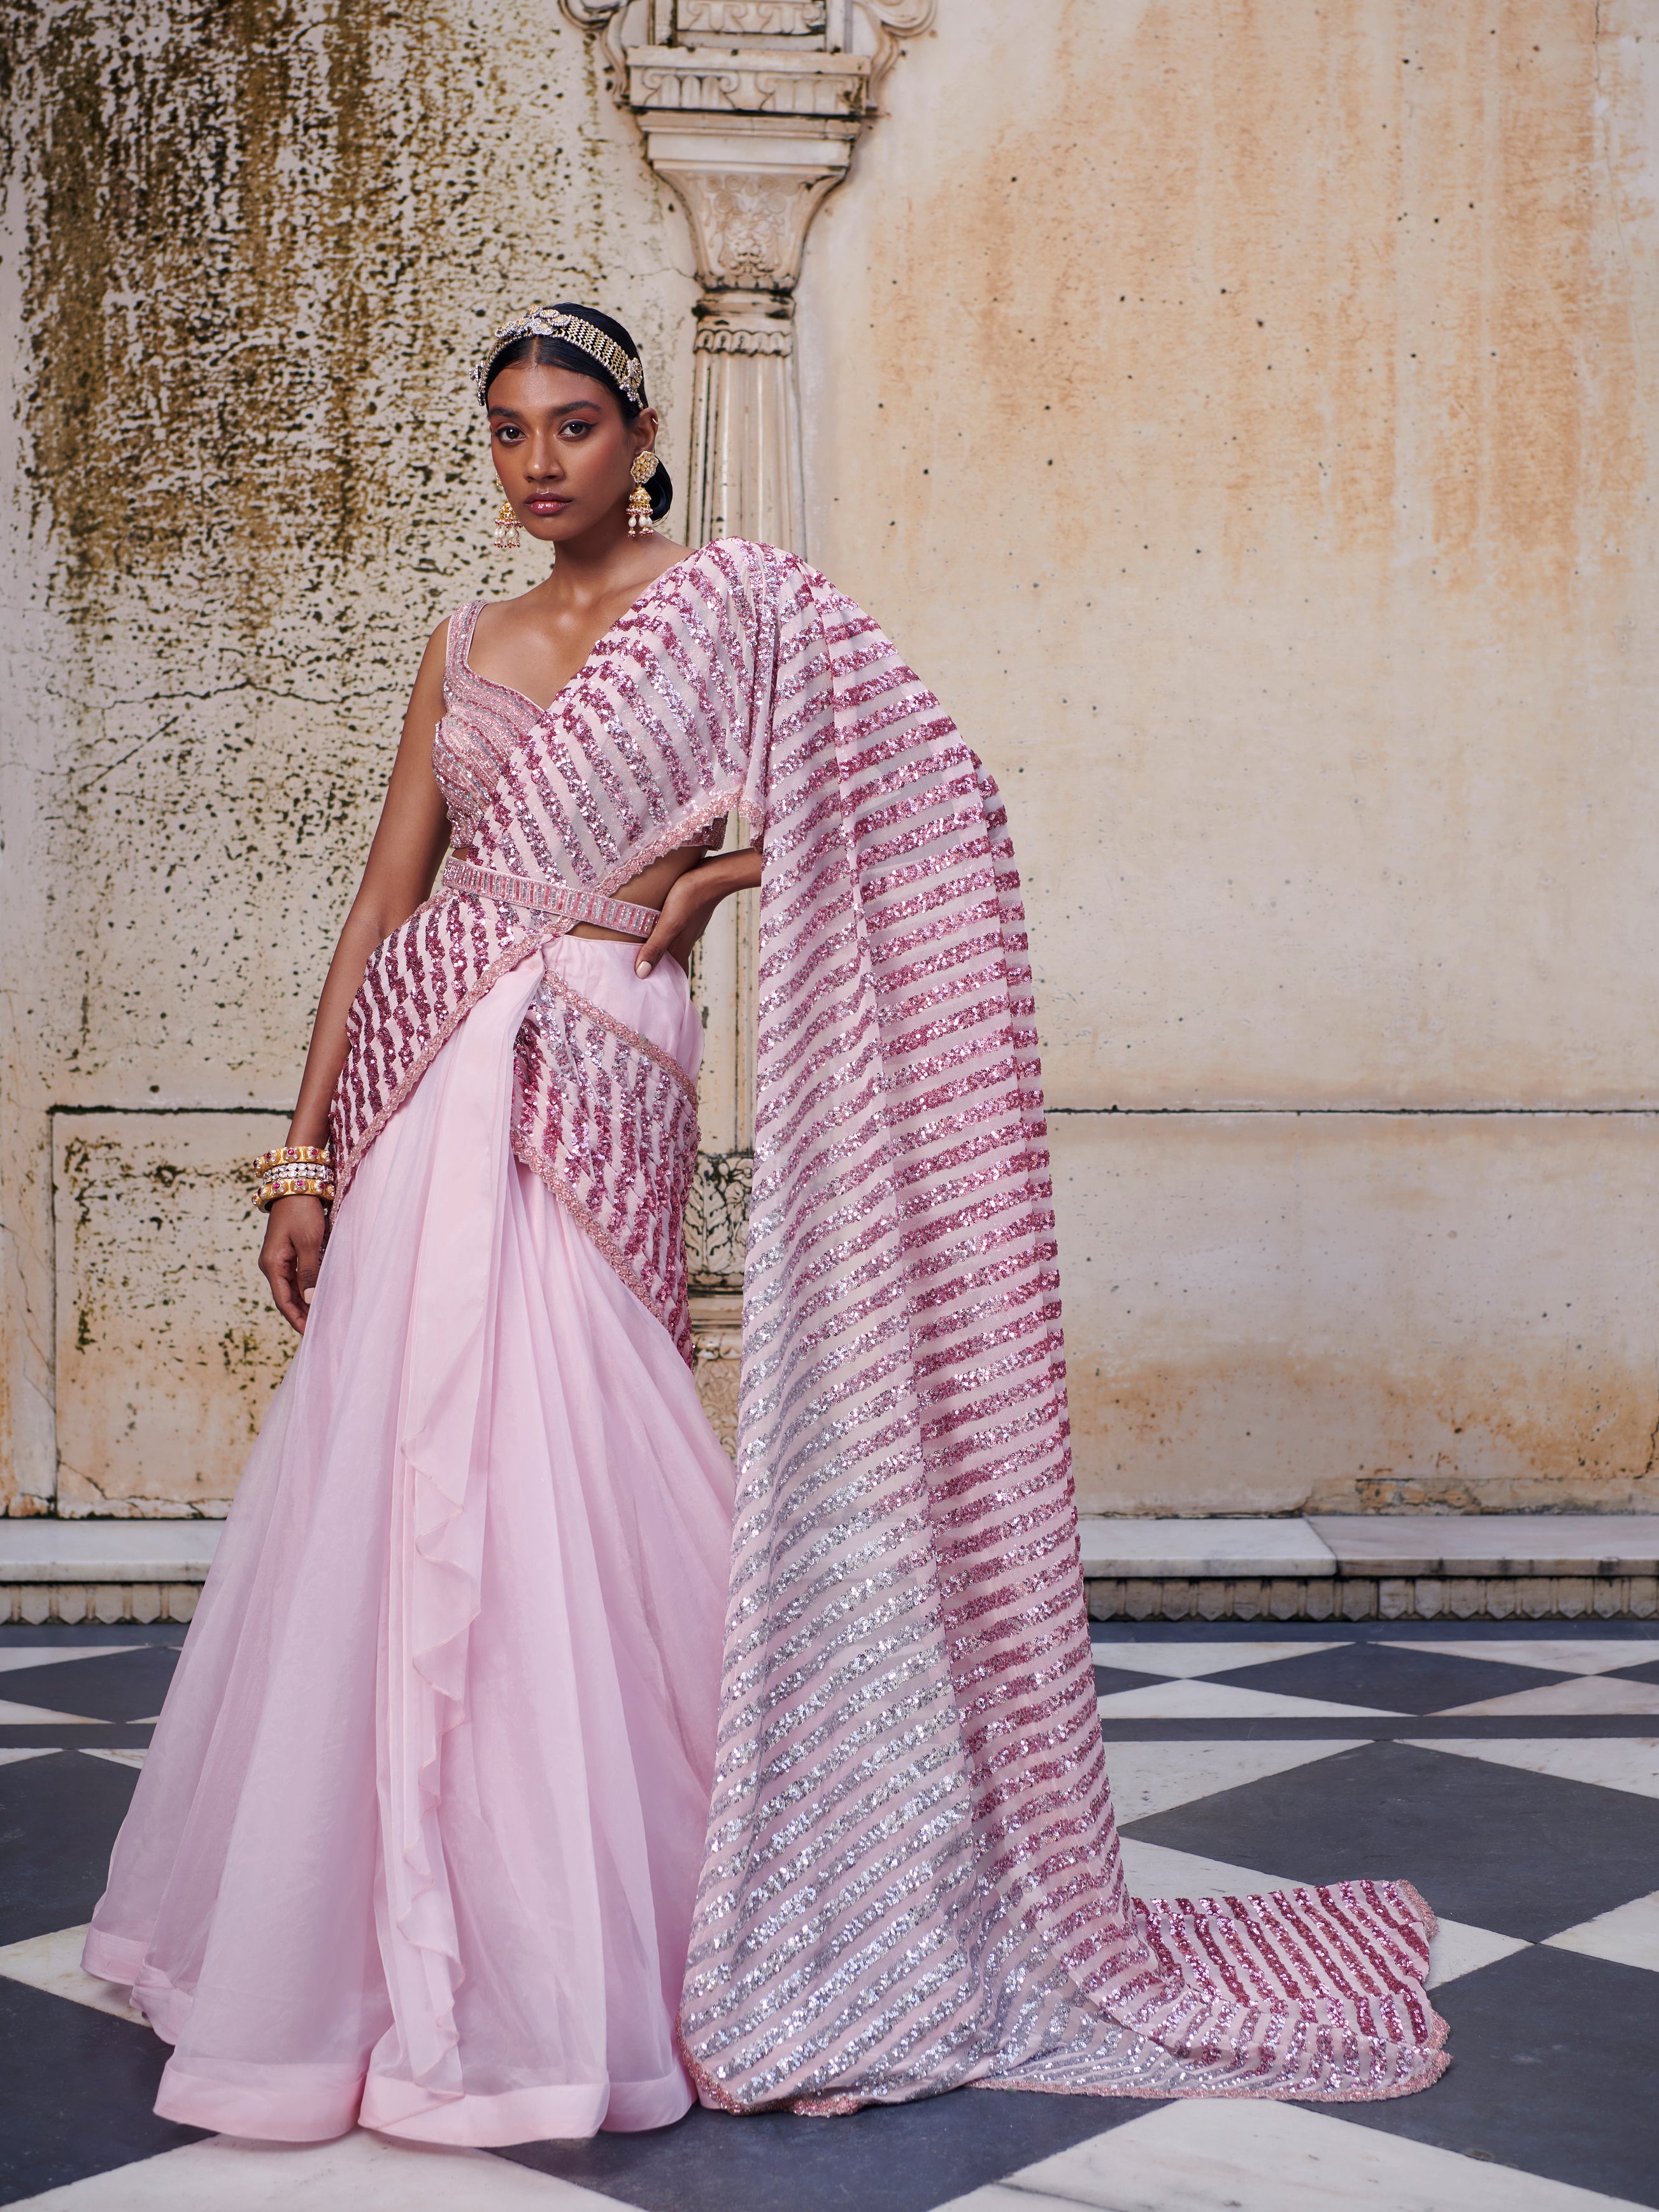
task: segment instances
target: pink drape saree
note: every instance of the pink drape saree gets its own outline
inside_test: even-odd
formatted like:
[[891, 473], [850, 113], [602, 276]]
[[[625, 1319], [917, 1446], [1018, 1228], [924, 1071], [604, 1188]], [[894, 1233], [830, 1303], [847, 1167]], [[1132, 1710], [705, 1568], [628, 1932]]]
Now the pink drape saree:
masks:
[[[653, 2122], [689, 2092], [724, 2108], [835, 2112], [967, 2084], [1151, 2096], [1390, 2097], [1437, 2077], [1444, 2031], [1423, 1992], [1431, 1918], [1408, 1885], [1368, 1880], [1254, 1899], [1135, 1903], [1125, 1890], [1097, 1717], [1071, 1483], [1052, 1207], [1023, 911], [995, 785], [876, 626], [794, 556], [725, 540], [651, 586], [544, 715], [528, 717], [452, 656], [452, 714], [438, 748], [460, 860], [499, 876], [608, 893], [736, 808], [764, 836], [757, 1117], [735, 1513], [710, 1598], [708, 1511], [726, 1512], [708, 1433], [691, 1419], [680, 1213], [695, 1145], [680, 1048], [617, 988], [561, 963], [624, 949], [581, 944], [545, 912], [445, 885], [370, 963], [336, 1106], [337, 1226], [310, 1330], [257, 1453], [94, 1923], [88, 1964], [137, 1981], [192, 2084], [211, 2063], [249, 2096], [283, 2063], [324, 2065], [339, 2119], [474, 2142]], [[422, 1228], [434, 1186], [398, 1164], [432, 1136], [428, 1101], [468, 1032], [493, 1038], [495, 1077], [462, 1194], [444, 1199], [470, 1335], [392, 1296], [362, 1253], [388, 1208]], [[635, 1370], [633, 1403], [591, 1349], [612, 1326], [520, 1328], [524, 1302], [547, 1302], [538, 1265], [624, 1300], [674, 1369]], [[272, 1897], [254, 1902], [258, 1793], [213, 1740], [230, 1680], [269, 1787], [305, 1770], [303, 1846]], [[550, 1684], [561, 1666], [529, 1595], [542, 1582], [611, 1660], [623, 1754], [591, 1790], [603, 1723]], [[377, 1736], [378, 1789], [349, 1823], [331, 1813], [319, 1674], [356, 1653], [355, 1753]], [[674, 1525], [642, 1534], [628, 1577], [562, 1534], [568, 1493], [591, 1521], [616, 1489], [645, 1530], [657, 1498]], [[541, 1410], [499, 1444], [490, 1424], [541, 1360], [587, 1425]], [[266, 1444], [323, 1406], [362, 1443], [358, 1482], [327, 1481], [331, 1431]], [[579, 2062], [559, 2021], [581, 1977], [617, 1990]], [[295, 1929], [352, 1962], [333, 1994], [290, 1962]], [[390, 1350], [370, 1369], [342, 1350], [380, 1299]], [[661, 1803], [634, 1740], [679, 1742]], [[269, 1574], [240, 1570], [264, 1516], [286, 1533]], [[514, 1750], [489, 1719], [516, 1697], [534, 1721]], [[610, 2051], [606, 2022], [631, 2003], [645, 2048]], [[634, 1837], [613, 1884], [596, 1873], [613, 1831]], [[305, 1623], [312, 1644], [285, 1673], [270, 1658]], [[678, 2075], [661, 2063], [661, 2034], [677, 2004]], [[489, 1826], [497, 1790], [527, 1819]], [[470, 1249], [462, 1218], [499, 1225]]]

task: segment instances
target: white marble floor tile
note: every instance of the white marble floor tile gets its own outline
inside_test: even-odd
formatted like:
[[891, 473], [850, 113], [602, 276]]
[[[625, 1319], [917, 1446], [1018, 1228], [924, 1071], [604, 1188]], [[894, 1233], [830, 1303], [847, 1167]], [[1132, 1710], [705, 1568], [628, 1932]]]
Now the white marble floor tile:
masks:
[[1551, 1946], [1659, 1972], [1659, 1892], [1633, 1900], [1546, 1940]]
[[0, 1699], [0, 1724], [8, 1726], [37, 1724], [107, 1725], [90, 1717], [7, 1700]]
[[1433, 1990], [1530, 1946], [1526, 1941], [1472, 1924], [1442, 1918], [1431, 1944], [1427, 1987]]
[[1659, 1684], [1591, 1674], [1444, 1709], [1435, 1717], [1498, 1716], [1659, 1715]]
[[1122, 1826], [1162, 1811], [1309, 1764], [1358, 1747], [1352, 1740], [1307, 1741], [1114, 1741], [1106, 1747], [1106, 1761], [1117, 1819]]
[[1099, 2212], [1638, 2212], [1622, 2201], [1351, 2124], [1328, 2114], [1288, 2104], [1242, 2100], [1183, 2102], [1168, 2106], [939, 2208], [939, 2212], [1039, 2212], [1081, 2205]]
[[142, 2017], [128, 2005], [126, 1990], [83, 1972], [79, 1963], [88, 1929], [85, 1923], [20, 1941], [0, 1949], [0, 1975], [115, 2016], [137, 2021]]
[[481, 2152], [395, 2142], [360, 2130], [333, 2142], [317, 2145], [270, 2145], [216, 2136], [21, 2200], [35, 2212], [618, 2212], [616, 2200]]
[[1261, 1870], [1218, 1861], [1125, 1837], [1120, 1842], [1131, 1893], [1139, 1897], [1160, 1897], [1253, 1894], [1302, 1886], [1295, 1877], [1270, 1875]]
[[[1304, 1886], [1299, 1879], [1206, 1858], [1124, 1837], [1121, 1844], [1130, 1893], [1139, 1898], [1159, 1898], [1249, 1895]], [[1434, 1989], [1528, 1946], [1524, 1942], [1481, 1927], [1443, 1918], [1431, 1944], [1428, 1988]], [[1379, 1870], [1356, 1866], [1355, 1877]]]
[[0, 1673], [87, 1659], [105, 1657], [146, 1647], [89, 1644], [70, 1648], [56, 1645], [37, 1647], [10, 1645], [0, 1648]]
[[1498, 1642], [1468, 1639], [1426, 1642], [1419, 1640], [1389, 1642], [1384, 1647], [1537, 1668], [1543, 1671], [1589, 1675], [1648, 1663], [1659, 1658], [1659, 1640], [1620, 1641], [1613, 1639], [1520, 1638]]
[[147, 1753], [144, 1748], [101, 1747], [83, 1750], [82, 1755], [136, 1768], [142, 1768]]
[[1097, 1698], [1098, 1714], [1108, 1718], [1187, 1719], [1288, 1717], [1393, 1717], [1388, 1710], [1254, 1690], [1240, 1686], [1218, 1684], [1201, 1680], [1158, 1681], [1138, 1689], [1109, 1693]]
[[1413, 1747], [1480, 1759], [1552, 1776], [1659, 1798], [1659, 1738], [1534, 1739], [1451, 1739], [1439, 1737], [1413, 1741]]
[[1345, 1647], [1352, 1638], [1336, 1638], [1328, 1643], [1272, 1641], [1198, 1644], [1112, 1642], [1096, 1638], [1091, 1644], [1096, 1663], [1167, 1678], [1193, 1677]]
[[36, 1758], [53, 1755], [59, 1747], [55, 1746], [44, 1746], [37, 1747], [11, 1747], [0, 1749], [0, 1765]]

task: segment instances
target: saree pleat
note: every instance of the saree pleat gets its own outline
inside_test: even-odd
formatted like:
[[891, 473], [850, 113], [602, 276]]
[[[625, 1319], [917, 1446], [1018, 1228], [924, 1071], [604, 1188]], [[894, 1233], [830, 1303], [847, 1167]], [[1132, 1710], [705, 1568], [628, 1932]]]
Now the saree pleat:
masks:
[[477, 2145], [665, 2124], [692, 2101], [674, 2030], [709, 1785], [732, 1477], [672, 1339], [512, 1146], [518, 1039], [539, 994], [555, 981], [694, 1073], [699, 1032], [678, 969], [635, 979], [630, 947], [565, 938], [508, 971], [450, 1039], [339, 1208], [306, 1332], [257, 1443], [137, 1787], [86, 1947], [89, 1970], [123, 1984], [173, 2048], [158, 2101], [167, 2116], [240, 2136], [311, 2141], [361, 2124], [416, 2140]]

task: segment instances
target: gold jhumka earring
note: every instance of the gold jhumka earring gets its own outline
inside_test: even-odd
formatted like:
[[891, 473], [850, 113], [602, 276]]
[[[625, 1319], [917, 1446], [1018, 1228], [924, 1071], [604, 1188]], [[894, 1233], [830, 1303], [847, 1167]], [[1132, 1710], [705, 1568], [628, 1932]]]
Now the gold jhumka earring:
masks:
[[510, 501], [503, 493], [502, 501], [495, 517], [493, 542], [495, 550], [506, 552], [518, 550], [520, 542], [520, 533], [519, 520]]
[[628, 501], [628, 528], [629, 535], [653, 534], [655, 526], [651, 510], [651, 497], [645, 487], [659, 465], [654, 450], [647, 450], [635, 456], [631, 465], [634, 487]]

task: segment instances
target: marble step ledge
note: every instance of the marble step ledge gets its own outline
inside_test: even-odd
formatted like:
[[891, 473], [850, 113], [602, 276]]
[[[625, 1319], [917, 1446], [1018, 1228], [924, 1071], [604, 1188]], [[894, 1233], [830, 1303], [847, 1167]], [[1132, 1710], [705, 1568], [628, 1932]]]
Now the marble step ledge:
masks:
[[1082, 1518], [1080, 1527], [1089, 1611], [1095, 1619], [1328, 1620], [1653, 1618], [1659, 1613], [1659, 1515], [1417, 1515], [1201, 1520]]
[[[1083, 1569], [1091, 1613], [1095, 1619], [1506, 1619], [1659, 1617], [1659, 1515], [1400, 1515], [1218, 1519], [1081, 1518]], [[70, 1521], [0, 1518], [0, 1621], [188, 1620], [223, 1525], [209, 1521]]]
[[185, 1622], [191, 1619], [222, 1529], [222, 1522], [195, 1520], [95, 1521], [30, 1518], [0, 1521], [0, 1622]]

